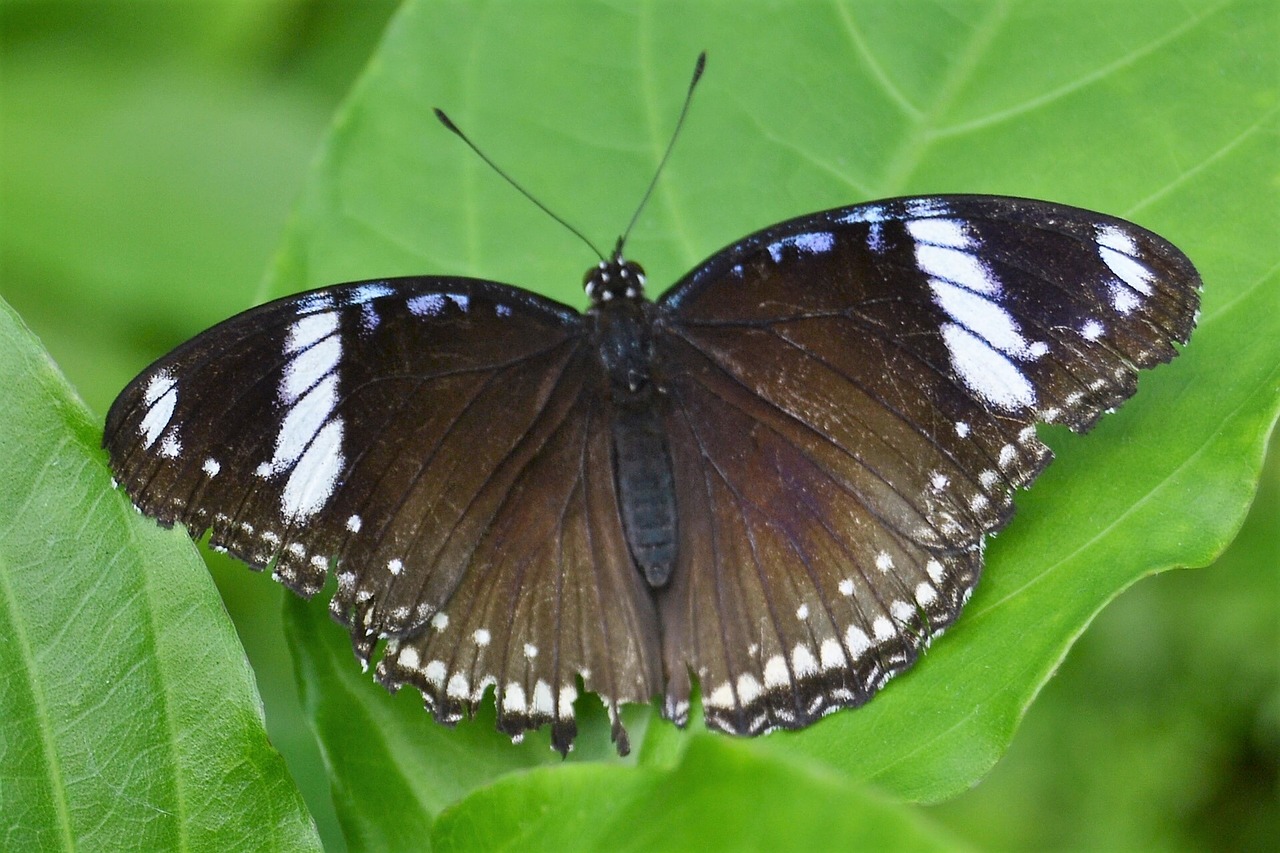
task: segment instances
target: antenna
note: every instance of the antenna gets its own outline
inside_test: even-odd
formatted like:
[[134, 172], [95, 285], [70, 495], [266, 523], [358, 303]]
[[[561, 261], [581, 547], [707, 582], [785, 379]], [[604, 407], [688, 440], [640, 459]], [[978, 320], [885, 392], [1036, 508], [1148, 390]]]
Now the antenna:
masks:
[[695, 89], [704, 71], [706, 62], [706, 52], [704, 49], [697, 58], [694, 70], [679, 117], [663, 156], [646, 191], [626, 228], [616, 243], [614, 251], [615, 257], [620, 256], [623, 245], [647, 203], [671, 154], [688, 112]]
[[539, 208], [585, 243], [597, 256], [602, 261], [606, 260], [604, 256], [599, 250], [583, 233], [552, 211], [497, 165], [467, 137], [447, 115], [440, 108], [433, 108], [434, 113], [444, 126], [460, 138], [478, 156], [512, 186]]
[[[606, 260], [596, 245], [579, 230], [548, 208], [492, 160], [439, 108], [432, 108], [436, 117], [446, 128], [457, 136], [479, 157], [514, 188], [549, 216], [576, 236], [590, 248], [602, 262]], [[620, 257], [623, 245], [647, 203], [671, 154], [688, 112], [694, 91], [705, 69], [706, 55], [705, 50], [699, 54], [680, 114], [669, 142], [651, 181], [625, 230], [615, 243], [614, 258]]]

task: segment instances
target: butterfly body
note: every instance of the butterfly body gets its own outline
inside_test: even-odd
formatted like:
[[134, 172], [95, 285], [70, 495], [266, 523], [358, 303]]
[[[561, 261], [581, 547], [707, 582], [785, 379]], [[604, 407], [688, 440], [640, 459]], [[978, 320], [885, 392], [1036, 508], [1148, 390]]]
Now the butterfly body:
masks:
[[653, 339], [657, 309], [645, 295], [643, 268], [616, 255], [588, 272], [584, 285], [592, 303], [586, 316], [591, 344], [607, 379], [613, 449], [613, 470], [625, 534], [632, 557], [652, 588], [659, 589], [668, 583], [676, 561], [678, 517], [670, 452], [667, 445], [664, 412], [665, 404]]
[[123, 391], [108, 415], [104, 439], [116, 478], [141, 510], [166, 524], [180, 523], [308, 596], [337, 574], [331, 607], [364, 662], [383, 644], [376, 675], [388, 688], [415, 685], [438, 720], [453, 723], [493, 692], [500, 728], [514, 737], [549, 724], [556, 749], [568, 750], [576, 730], [574, 705], [583, 690], [598, 694], [610, 712], [620, 751], [627, 749], [617, 707], [661, 695], [664, 716], [686, 724], [696, 679], [708, 726], [742, 735], [805, 726], [828, 713], [866, 701], [955, 619], [981, 573], [983, 538], [1009, 521], [1013, 489], [1029, 485], [1051, 458], [1033, 425], [1047, 420], [1083, 431], [1135, 391], [1137, 371], [1171, 359], [1194, 327], [1200, 280], [1189, 260], [1167, 241], [1129, 222], [1062, 205], [992, 195], [892, 199], [812, 214], [761, 230], [714, 254], [654, 302], [645, 297], [641, 270], [618, 255], [588, 273], [586, 314], [508, 285], [471, 279], [422, 277], [353, 283], [277, 300], [222, 323], [157, 361]]

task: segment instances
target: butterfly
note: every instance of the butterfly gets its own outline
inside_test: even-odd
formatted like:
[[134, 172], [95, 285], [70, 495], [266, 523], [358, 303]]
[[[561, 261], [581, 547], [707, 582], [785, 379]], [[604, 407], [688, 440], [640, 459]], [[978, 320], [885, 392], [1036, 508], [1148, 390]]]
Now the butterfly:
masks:
[[355, 654], [389, 690], [412, 684], [440, 722], [456, 723], [492, 691], [499, 729], [515, 739], [545, 725], [562, 755], [572, 747], [579, 694], [596, 693], [608, 710], [618, 752], [630, 749], [618, 708], [660, 697], [663, 716], [686, 726], [696, 680], [707, 726], [739, 735], [805, 727], [830, 712], [864, 703], [954, 621], [979, 580], [985, 537], [1010, 521], [1013, 490], [1030, 485], [1052, 457], [1034, 427], [1044, 421], [1084, 431], [1134, 393], [1138, 371], [1171, 360], [1195, 327], [1201, 281], [1189, 258], [1161, 237], [1124, 220], [1060, 204], [1000, 196], [948, 195], [889, 199], [806, 215], [765, 228], [711, 255], [653, 302], [642, 269], [617, 248], [585, 275], [585, 313], [514, 286], [479, 279], [426, 276], [360, 281], [279, 299], [223, 321], [152, 364], [122, 391], [105, 420], [104, 442], [115, 478], [140, 510], [166, 526], [180, 524], [308, 598], [337, 575], [330, 611], [351, 633]]

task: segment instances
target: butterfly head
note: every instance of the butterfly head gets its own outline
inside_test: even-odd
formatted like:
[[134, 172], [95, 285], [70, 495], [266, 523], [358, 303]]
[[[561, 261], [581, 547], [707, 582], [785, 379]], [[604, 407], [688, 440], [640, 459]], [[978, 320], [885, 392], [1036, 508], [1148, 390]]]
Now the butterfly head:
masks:
[[642, 300], [644, 296], [645, 275], [642, 267], [637, 263], [626, 260], [616, 251], [610, 260], [601, 260], [599, 264], [589, 270], [584, 277], [584, 288], [593, 305], [598, 305], [620, 299], [635, 300]]

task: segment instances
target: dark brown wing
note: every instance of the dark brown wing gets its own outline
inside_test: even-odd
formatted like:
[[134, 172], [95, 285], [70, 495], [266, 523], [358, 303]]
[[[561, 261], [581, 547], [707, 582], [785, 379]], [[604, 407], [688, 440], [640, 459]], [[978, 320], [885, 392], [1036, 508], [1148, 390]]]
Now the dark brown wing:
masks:
[[[600, 462], [600, 379], [576, 311], [504, 285], [464, 279], [414, 278], [334, 287], [258, 307], [211, 329], [157, 362], [122, 392], [108, 416], [104, 440], [117, 479], [142, 511], [166, 524], [181, 523], [259, 569], [271, 565], [276, 578], [305, 597], [316, 593], [332, 567], [339, 578], [331, 612], [351, 630], [356, 653], [366, 662], [379, 638], [396, 638], [379, 676], [392, 687], [404, 680], [421, 686], [443, 720], [455, 719], [460, 704], [471, 708], [492, 675], [503, 728], [513, 734], [554, 719], [558, 747], [567, 749], [573, 732], [569, 692], [580, 675], [612, 703], [647, 700], [659, 688], [656, 622], [650, 598], [636, 582], [621, 534], [608, 458]], [[445, 666], [445, 678], [437, 684], [435, 661]], [[473, 648], [447, 646], [470, 638]], [[553, 714], [544, 713], [550, 689]]]
[[679, 559], [672, 586], [660, 596], [669, 716], [681, 722], [687, 712], [691, 671], [700, 677], [708, 724], [737, 733], [801, 727], [831, 710], [864, 702], [955, 618], [980, 575], [984, 535], [1008, 522], [1013, 488], [1030, 484], [1051, 457], [1033, 429], [1036, 421], [1059, 421], [1081, 431], [1135, 391], [1137, 369], [1171, 359], [1194, 325], [1199, 279], [1187, 258], [1162, 239], [1127, 222], [1072, 208], [1018, 199], [964, 196], [895, 200], [819, 214], [773, 227], [715, 255], [664, 297], [657, 347], [666, 390], [680, 517]]
[[650, 592], [632, 561], [621, 528], [612, 472], [610, 434], [598, 394], [581, 392], [571, 416], [560, 420], [506, 493], [501, 510], [474, 551], [459, 588], [432, 620], [431, 630], [394, 644], [379, 666], [378, 677], [390, 686], [407, 681], [421, 689], [438, 719], [451, 723], [476, 707], [488, 685], [495, 688], [499, 728], [516, 737], [547, 722], [552, 724], [553, 747], [566, 753], [576, 732], [573, 704], [579, 692], [577, 679], [603, 700], [613, 722], [613, 736], [621, 754], [630, 749], [617, 714], [621, 702], [646, 703], [661, 690], [661, 669], [656, 615]]

